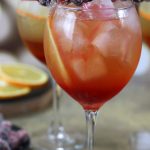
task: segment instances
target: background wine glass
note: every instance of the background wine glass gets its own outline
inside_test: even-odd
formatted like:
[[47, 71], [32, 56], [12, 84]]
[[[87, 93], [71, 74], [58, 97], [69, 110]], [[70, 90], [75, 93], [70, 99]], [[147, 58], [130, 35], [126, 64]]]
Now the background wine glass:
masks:
[[[47, 64], [54, 78], [59, 85], [82, 106], [85, 111], [85, 113], [87, 124], [87, 150], [93, 150], [94, 129], [97, 112], [102, 105], [116, 95], [128, 82], [131, 78], [137, 66], [141, 52], [141, 44], [142, 42], [140, 26], [136, 10], [131, 1], [123, 1], [117, 0], [113, 3], [109, 0], [105, 1], [93, 0], [93, 1], [80, 6], [76, 6], [72, 4], [65, 6], [61, 4], [58, 4], [47, 20], [47, 26], [44, 39], [44, 47]], [[76, 4], [76, 1], [73, 2]]]
[[[44, 64], [45, 64], [44, 50], [43, 47], [43, 37], [45, 24], [47, 16], [48, 16], [49, 8], [41, 6], [38, 2], [39, 1], [24, 1], [20, 0], [16, 11], [17, 16], [17, 20], [19, 32], [23, 41], [26, 46], [34, 56]], [[61, 117], [60, 108], [60, 104], [61, 90], [59, 86], [55, 84], [54, 80], [53, 82], [53, 109], [54, 113], [53, 116], [54, 118], [49, 129], [48, 130], [48, 134], [49, 140], [54, 142], [55, 143], [57, 141], [56, 147], [64, 148], [69, 146], [73, 147], [75, 143], [75, 141], [67, 134], [66, 133], [62, 124]], [[41, 138], [39, 144], [41, 145], [43, 144]], [[48, 147], [51, 147], [52, 144], [49, 144]], [[47, 139], [43, 139], [44, 141]]]

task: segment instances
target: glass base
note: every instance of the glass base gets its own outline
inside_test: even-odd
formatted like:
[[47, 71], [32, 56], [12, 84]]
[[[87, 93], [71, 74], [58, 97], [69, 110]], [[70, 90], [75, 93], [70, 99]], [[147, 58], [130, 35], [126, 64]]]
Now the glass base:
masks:
[[46, 135], [36, 138], [36, 139], [33, 143], [33, 148], [32, 146], [31, 150], [82, 150], [86, 148], [84, 148], [85, 146], [85, 141], [83, 137], [83, 136], [77, 134], [71, 135], [72, 138], [66, 134], [63, 135], [59, 133], [58, 135], [54, 137], [55, 136], [46, 136]]
[[142, 132], [138, 132], [132, 135], [131, 140], [131, 149], [134, 150], [150, 150], [150, 132], [144, 131], [140, 131]]

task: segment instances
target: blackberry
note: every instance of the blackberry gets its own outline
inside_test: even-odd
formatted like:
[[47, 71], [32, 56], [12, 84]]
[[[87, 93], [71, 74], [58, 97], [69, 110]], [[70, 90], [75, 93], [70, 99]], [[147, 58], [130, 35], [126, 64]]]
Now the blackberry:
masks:
[[0, 140], [0, 150], [11, 150], [9, 146], [6, 141], [5, 141], [1, 139]]
[[26, 131], [22, 130], [21, 129], [18, 133], [19, 141], [18, 150], [25, 150], [29, 148], [30, 146], [30, 138]]
[[41, 5], [45, 6], [49, 6], [51, 4], [51, 0], [38, 0]]
[[1, 125], [0, 126], [0, 127], [5, 128], [9, 129], [8, 128], [10, 129], [12, 125], [13, 124], [9, 121], [2, 121]]
[[132, 1], [138, 3], [144, 1], [142, 0], [134, 0]]
[[14, 125], [11, 125], [11, 129], [12, 131], [16, 131], [16, 132], [22, 129], [16, 125], [12, 124]]
[[11, 129], [12, 129], [9, 134], [9, 142], [8, 142], [12, 150], [25, 150], [29, 148], [30, 144], [30, 138], [27, 132], [19, 127], [15, 125], [12, 125]]
[[2, 121], [0, 124], [0, 150], [27, 150], [30, 146], [30, 138], [27, 132], [21, 128], [16, 125], [15, 125], [8, 121]]
[[84, 0], [84, 3], [91, 2], [93, 0]]
[[9, 133], [8, 143], [11, 149], [12, 150], [16, 150], [18, 148], [19, 142], [19, 138], [17, 134], [17, 132], [11, 131]]
[[0, 139], [5, 140], [7, 142], [9, 138], [9, 129], [5, 128], [0, 128]]
[[75, 4], [75, 5], [79, 6], [83, 4], [84, 0], [71, 0], [69, 1]]
[[9, 142], [10, 146], [12, 149], [13, 150], [25, 150], [29, 148], [30, 146], [30, 138], [27, 132], [21, 128], [15, 125], [12, 125], [11, 128], [11, 130], [9, 138]]

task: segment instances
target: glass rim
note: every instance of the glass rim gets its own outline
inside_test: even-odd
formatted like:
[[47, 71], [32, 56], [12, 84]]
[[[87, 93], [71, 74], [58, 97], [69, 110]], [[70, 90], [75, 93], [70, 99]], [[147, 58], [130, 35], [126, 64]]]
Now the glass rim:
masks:
[[60, 3], [55, 7], [71, 10], [74, 11], [92, 11], [90, 10], [95, 11], [101, 11], [105, 10], [116, 11], [123, 10], [127, 10], [133, 7], [134, 5], [133, 1], [132, 0], [130, 4], [129, 5], [129, 6], [120, 7], [116, 8], [110, 7], [105, 7], [97, 10], [89, 9], [91, 8], [79, 7], [70, 7]]

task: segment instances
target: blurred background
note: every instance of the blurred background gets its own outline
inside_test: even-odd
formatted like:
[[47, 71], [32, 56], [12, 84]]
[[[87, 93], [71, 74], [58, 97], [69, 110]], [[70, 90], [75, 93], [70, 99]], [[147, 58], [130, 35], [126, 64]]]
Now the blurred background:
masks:
[[[12, 60], [13, 61], [15, 59], [23, 62], [24, 60], [27, 63], [33, 63], [38, 66], [42, 67], [41, 63], [32, 57], [32, 55], [28, 54], [28, 52], [24, 47], [19, 35], [17, 27], [16, 18], [16, 8], [18, 1], [19, 0], [1, 0], [0, 3], [0, 51], [1, 54], [0, 61], [2, 64], [4, 57], [3, 55], [7, 54], [9, 56], [6, 56], [11, 58], [8, 60]], [[23, 57], [28, 57], [28, 58], [27, 62], [26, 59]], [[27, 53], [25, 56], [24, 53]], [[12, 59], [11, 57], [12, 55]]]
[[[127, 86], [125, 87], [123, 91], [102, 107], [99, 113], [97, 120], [97, 129], [95, 140], [96, 138], [96, 148], [100, 150], [100, 147], [105, 150], [125, 150], [129, 149], [142, 150], [150, 150], [150, 144], [147, 149], [138, 149], [133, 145], [137, 144], [135, 139], [140, 138], [144, 139], [144, 143], [141, 139], [143, 145], [146, 141], [150, 141], [150, 135], [149, 137], [150, 127], [150, 51], [147, 45], [143, 43], [142, 54], [140, 62], [136, 72], [134, 76]], [[6, 100], [0, 99], [0, 112], [7, 118], [18, 124], [28, 130], [35, 141], [37, 136], [45, 133], [47, 129], [51, 119], [52, 114], [51, 109], [51, 101], [49, 98], [51, 91], [51, 87], [49, 86], [48, 90], [37, 91], [36, 93], [31, 96], [24, 98], [20, 98], [16, 103], [16, 100]], [[17, 5], [18, 0], [0, 0], [0, 64], [3, 63], [20, 62], [34, 65], [43, 70], [47, 72], [46, 68], [36, 59], [30, 54], [24, 46], [19, 36], [16, 22], [15, 9]], [[84, 134], [84, 119], [83, 121], [84, 114], [80, 106], [75, 102], [68, 99], [72, 99], [63, 92], [62, 100], [62, 108], [64, 125], [68, 127], [67, 130], [74, 132], [80, 132]], [[145, 134], [141, 136], [137, 133], [146, 133], [146, 140], [145, 139]], [[36, 124], [38, 126], [35, 128], [31, 128]], [[16, 108], [20, 108], [17, 112]], [[38, 95], [40, 92], [40, 96]]]
[[[19, 0], [1, 0], [0, 3], [0, 64], [7, 63], [7, 64], [16, 63], [20, 63], [31, 64], [41, 69], [47, 73], [47, 70], [45, 66], [41, 64], [38, 60], [33, 57], [24, 46], [19, 35], [17, 27], [16, 16], [16, 8], [18, 1]], [[4, 102], [3, 98], [0, 98], [3, 104], [1, 104], [0, 108], [0, 112], [5, 116], [15, 116], [18, 114], [24, 114], [34, 111], [42, 110], [48, 106], [50, 105], [51, 101], [50, 97], [51, 93], [51, 89], [50, 82], [47, 87], [36, 90], [34, 90], [31, 94], [26, 97], [22, 97], [17, 99], [17, 100], [13, 99], [13, 100], [8, 99], [8, 100]], [[23, 107], [18, 107], [21, 109], [14, 109], [18, 106], [22, 106]], [[41, 100], [44, 96], [44, 100], [42, 102]], [[25, 102], [26, 99], [29, 99], [29, 101]], [[23, 100], [23, 105], [22, 103]]]

